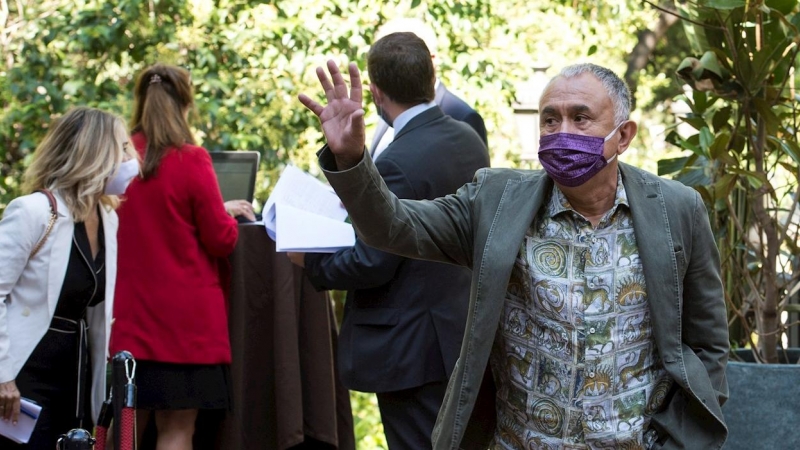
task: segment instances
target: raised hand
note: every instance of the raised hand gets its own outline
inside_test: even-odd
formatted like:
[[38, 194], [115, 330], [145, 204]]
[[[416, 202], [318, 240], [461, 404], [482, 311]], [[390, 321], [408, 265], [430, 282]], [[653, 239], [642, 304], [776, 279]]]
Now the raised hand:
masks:
[[339, 170], [346, 170], [356, 165], [362, 159], [365, 146], [365, 135], [364, 112], [362, 101], [362, 88], [360, 74], [356, 64], [351, 62], [348, 67], [350, 79], [350, 86], [349, 93], [343, 77], [334, 61], [330, 60], [326, 64], [332, 80], [328, 79], [327, 75], [321, 66], [315, 70], [328, 102], [324, 107], [303, 93], [298, 96], [299, 100], [320, 119], [328, 145], [335, 157]]

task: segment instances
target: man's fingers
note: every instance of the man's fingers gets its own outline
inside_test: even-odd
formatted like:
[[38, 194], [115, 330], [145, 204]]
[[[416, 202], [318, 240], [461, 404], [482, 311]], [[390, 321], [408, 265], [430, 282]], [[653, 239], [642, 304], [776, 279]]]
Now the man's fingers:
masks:
[[348, 94], [347, 86], [343, 77], [336, 64], [333, 60], [329, 60], [327, 64], [333, 83], [335, 95], [337, 99], [347, 98]]
[[364, 133], [365, 126], [364, 119], [365, 112], [362, 108], [358, 110], [353, 112], [350, 117], [350, 126], [353, 131], [360, 130], [360, 133]]
[[348, 66], [351, 87], [350, 90], [350, 99], [361, 104], [362, 102], [362, 86], [360, 74], [356, 64], [352, 61]]
[[318, 117], [320, 117], [324, 109], [320, 104], [313, 100], [305, 94], [299, 94], [298, 98], [302, 104], [310, 110]]
[[[334, 92], [334, 86], [328, 78], [323, 68], [318, 66], [316, 69], [316, 73], [328, 101], [329, 102], [335, 97]], [[329, 68], [330, 66], [330, 61], [329, 62]]]

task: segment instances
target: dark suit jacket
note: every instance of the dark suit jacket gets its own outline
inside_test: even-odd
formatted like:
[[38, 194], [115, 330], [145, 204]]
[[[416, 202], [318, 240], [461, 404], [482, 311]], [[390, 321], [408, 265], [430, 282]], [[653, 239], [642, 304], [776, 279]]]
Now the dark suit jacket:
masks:
[[[469, 269], [447, 264], [411, 260], [370, 248], [359, 240], [354, 247], [331, 254], [307, 254], [305, 258], [306, 274], [317, 290], [331, 289], [348, 290], [338, 349], [338, 361], [342, 382], [350, 389], [369, 392], [391, 392], [447, 379], [452, 371], [460, 350], [468, 307], [471, 273]], [[401, 130], [376, 163], [379, 173], [394, 194], [401, 198], [414, 199], [431, 199], [453, 193], [463, 184], [470, 181], [478, 169], [489, 165], [488, 152], [479, 137], [469, 126], [444, 115], [440, 108], [434, 107], [416, 116]]]
[[[471, 107], [463, 100], [448, 90], [443, 83], [439, 82], [436, 89], [434, 101], [441, 109], [445, 115], [448, 115], [454, 119], [466, 123], [472, 127], [488, 147], [487, 135], [485, 125], [483, 119], [479, 113]], [[389, 126], [385, 121], [380, 120], [375, 132], [370, 149], [370, 154], [374, 152], [381, 139], [386, 132]]]

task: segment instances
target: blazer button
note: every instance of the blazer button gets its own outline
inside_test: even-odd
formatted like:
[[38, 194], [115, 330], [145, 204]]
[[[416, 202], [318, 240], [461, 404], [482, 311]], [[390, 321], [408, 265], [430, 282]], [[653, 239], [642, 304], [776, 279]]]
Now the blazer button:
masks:
[[29, 307], [24, 307], [22, 311], [22, 316], [27, 317], [29, 316], [31, 312]]

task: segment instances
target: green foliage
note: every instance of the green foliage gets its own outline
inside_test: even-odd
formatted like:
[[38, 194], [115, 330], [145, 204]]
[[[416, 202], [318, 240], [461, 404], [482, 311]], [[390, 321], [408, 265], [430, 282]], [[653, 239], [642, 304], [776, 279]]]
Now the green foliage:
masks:
[[[493, 166], [520, 165], [520, 147], [513, 119], [514, 85], [530, 76], [532, 67], [543, 60], [551, 65], [551, 73], [566, 64], [580, 60], [596, 61], [623, 73], [627, 52], [637, 42], [635, 32], [652, 24], [657, 13], [632, 0], [576, 2], [554, 0], [532, 4], [522, 0], [491, 1], [485, 0], [401, 0], [396, 2], [275, 0], [270, 2], [247, 0], [154, 0], [146, 3], [136, 0], [21, 0], [7, 3], [0, 15], [6, 22], [0, 34], [5, 64], [0, 69], [0, 209], [19, 193], [18, 182], [28, 159], [50, 121], [75, 104], [101, 107], [126, 117], [130, 116], [133, 78], [142, 69], [157, 60], [182, 65], [191, 70], [196, 93], [195, 133], [199, 141], [210, 150], [236, 149], [260, 151], [263, 159], [256, 195], [263, 202], [283, 165], [290, 161], [315, 173], [314, 154], [323, 141], [316, 118], [301, 107], [295, 96], [301, 92], [319, 93], [314, 68], [332, 57], [342, 64], [352, 59], [363, 69], [367, 50], [379, 25], [397, 16], [419, 17], [431, 23], [439, 36], [439, 76], [452, 89], [474, 104], [486, 120]], [[649, 67], [639, 76], [646, 105], [656, 102], [649, 88], [670, 85], [662, 67]], [[652, 140], [645, 131], [637, 146], [648, 149]], [[369, 128], [378, 120], [367, 98]], [[643, 154], [637, 157], [645, 165], [655, 160]]]
[[691, 87], [691, 95], [685, 99], [692, 111], [683, 119], [695, 132], [682, 134], [674, 130], [667, 139], [688, 152], [688, 156], [658, 162], [660, 174], [675, 173], [678, 179], [698, 190], [709, 207], [712, 223], [717, 231], [735, 346], [749, 345], [758, 349], [758, 359], [775, 363], [780, 340], [788, 325], [781, 317], [791, 297], [800, 287], [800, 254], [798, 250], [798, 203], [800, 180], [800, 152], [797, 143], [798, 109], [794, 74], [800, 41], [798, 5], [796, 0], [766, 1], [715, 0], [704, 2], [683, 2], [683, 11], [697, 57], [686, 57], [677, 68], [677, 75]]
[[388, 449], [388, 445], [386, 441], [375, 394], [364, 393], [355, 391], [351, 391], [350, 395], [353, 414], [354, 428], [355, 436], [358, 450], [367, 450]]
[[[283, 166], [289, 162], [319, 175], [314, 156], [323, 139], [317, 120], [295, 100], [301, 91], [321, 97], [314, 69], [331, 57], [343, 65], [352, 60], [365, 70], [365, 56], [379, 26], [392, 18], [404, 16], [421, 18], [431, 24], [439, 36], [438, 75], [449, 88], [473, 104], [486, 121], [493, 166], [516, 166], [528, 164], [520, 160], [520, 145], [512, 111], [516, 84], [529, 78], [533, 68], [546, 61], [551, 76], [564, 65], [580, 61], [596, 62], [624, 74], [629, 51], [637, 44], [637, 33], [657, 22], [658, 12], [633, 0], [551, 0], [536, 2], [521, 0], [399, 0], [392, 2], [360, 0], [149, 0], [17, 0], [0, 3], [0, 163], [0, 212], [18, 194], [21, 175], [49, 123], [73, 105], [95, 106], [130, 117], [134, 76], [156, 60], [181, 65], [190, 69], [197, 98], [193, 124], [197, 140], [209, 150], [258, 150], [263, 158], [255, 197], [263, 203]], [[635, 117], [642, 125], [634, 148], [626, 152], [626, 160], [641, 166], [655, 165], [654, 144], [659, 138], [648, 131], [669, 118], [661, 103], [675, 88], [674, 79], [664, 75], [673, 71], [688, 45], [682, 30], [675, 26], [656, 47], [649, 65], [638, 73], [639, 89]], [[385, 448], [375, 397], [353, 392], [353, 404], [359, 448]], [[368, 137], [378, 119], [368, 97], [366, 101]]]

